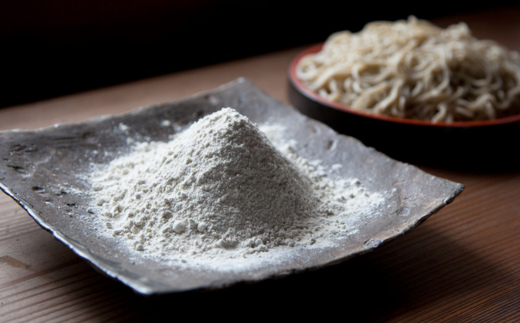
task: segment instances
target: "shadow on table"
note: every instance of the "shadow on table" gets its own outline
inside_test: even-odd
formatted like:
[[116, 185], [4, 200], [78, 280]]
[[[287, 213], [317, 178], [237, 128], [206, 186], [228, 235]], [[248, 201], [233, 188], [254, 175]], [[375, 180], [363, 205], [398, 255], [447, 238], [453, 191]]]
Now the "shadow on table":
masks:
[[[370, 253], [339, 264], [318, 270], [253, 284], [242, 284], [221, 290], [202, 292], [194, 292], [148, 297], [140, 296], [113, 281], [106, 281], [115, 288], [122, 304], [115, 321], [128, 321], [177, 320], [186, 315], [197, 320], [216, 319], [267, 320], [287, 318], [293, 319], [319, 317], [320, 321], [329, 318], [358, 322], [376, 322], [397, 319], [404, 313], [408, 319], [412, 315], [417, 321], [432, 320], [437, 321], [445, 315], [468, 317], [467, 309], [473, 306], [473, 294], [481, 298], [478, 309], [472, 312], [487, 313], [492, 305], [495, 311], [510, 306], [515, 298], [505, 298], [498, 303], [490, 296], [487, 304], [485, 295], [496, 285], [508, 286], [513, 284], [510, 277], [493, 263], [482, 259], [469, 251], [463, 246], [437, 230], [424, 225], [412, 232]], [[94, 299], [92, 304], [83, 304], [92, 308], [93, 313], [98, 312], [97, 305]], [[457, 306], [459, 302], [464, 303], [462, 307]]]

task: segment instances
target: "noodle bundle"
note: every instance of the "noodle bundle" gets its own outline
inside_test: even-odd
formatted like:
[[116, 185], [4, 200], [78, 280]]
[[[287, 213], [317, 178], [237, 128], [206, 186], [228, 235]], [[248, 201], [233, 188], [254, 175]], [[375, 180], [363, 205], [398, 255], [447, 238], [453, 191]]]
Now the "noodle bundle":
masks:
[[346, 31], [333, 34], [328, 38], [320, 52], [303, 57], [296, 70], [297, 77], [308, 87], [326, 99], [349, 106], [358, 110], [389, 116], [441, 122], [488, 120], [520, 113], [520, 54], [505, 48], [492, 41], [474, 39], [466, 24], [462, 23], [443, 29], [411, 16], [407, 21], [387, 22], [375, 22], [367, 24], [359, 34]]

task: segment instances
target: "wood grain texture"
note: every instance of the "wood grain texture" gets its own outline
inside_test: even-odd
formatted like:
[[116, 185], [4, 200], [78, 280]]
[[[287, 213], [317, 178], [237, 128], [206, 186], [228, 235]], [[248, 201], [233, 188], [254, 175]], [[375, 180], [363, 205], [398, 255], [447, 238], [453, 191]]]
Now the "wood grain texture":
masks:
[[[5, 195], [0, 195], [0, 322], [143, 322], [180, 320], [186, 314], [192, 319], [244, 319], [243, 312], [258, 319], [318, 317], [321, 321], [332, 318], [356, 322], [520, 322], [520, 171], [480, 173], [421, 167], [428, 173], [465, 184], [466, 189], [456, 200], [413, 231], [367, 254], [337, 265], [315, 271], [249, 285], [244, 284], [217, 291], [184, 293], [157, 297], [141, 297], [124, 286], [98, 273], [84, 261], [42, 229], [13, 201]], [[0, 129], [24, 128], [32, 129], [60, 122], [76, 122], [102, 114], [127, 112], [139, 106], [178, 99], [217, 86], [240, 76], [245, 76], [274, 97], [286, 102], [286, 68], [289, 61], [301, 48], [270, 54], [67, 97], [0, 110]], [[498, 38], [507, 46], [519, 50], [520, 24], [520, 7], [444, 18], [439, 25], [465, 20], [477, 34], [492, 31], [486, 38]]]

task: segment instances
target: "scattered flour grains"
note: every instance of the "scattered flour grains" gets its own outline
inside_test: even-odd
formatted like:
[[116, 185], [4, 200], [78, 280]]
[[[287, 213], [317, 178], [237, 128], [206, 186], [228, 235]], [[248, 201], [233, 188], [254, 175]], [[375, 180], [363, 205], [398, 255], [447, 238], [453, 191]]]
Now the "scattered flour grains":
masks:
[[[352, 223], [361, 214], [367, 214], [381, 203], [382, 199], [378, 194], [367, 192], [356, 179], [335, 181], [330, 179], [319, 161], [308, 161], [298, 156], [292, 147], [295, 143], [283, 138], [283, 125], [267, 125], [262, 131], [247, 118], [230, 108], [225, 108], [201, 119], [169, 142], [136, 143], [131, 153], [115, 159], [107, 166], [93, 172], [89, 179], [92, 184], [93, 210], [105, 223], [107, 232], [142, 254], [167, 260], [183, 257], [202, 259], [224, 258], [229, 259], [254, 253], [267, 252], [276, 248], [308, 247], [337, 235], [355, 230]], [[267, 139], [266, 134], [274, 141]]]

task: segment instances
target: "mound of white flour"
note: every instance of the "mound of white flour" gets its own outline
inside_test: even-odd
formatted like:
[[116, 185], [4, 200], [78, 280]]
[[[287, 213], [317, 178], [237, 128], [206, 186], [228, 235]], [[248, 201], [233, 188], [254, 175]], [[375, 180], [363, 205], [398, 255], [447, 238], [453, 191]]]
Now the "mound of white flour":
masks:
[[383, 200], [378, 194], [369, 194], [356, 179], [336, 181], [329, 179], [319, 161], [311, 162], [299, 157], [291, 147], [291, 143], [282, 139], [283, 126], [268, 126], [264, 128], [279, 145], [277, 149], [258, 127], [233, 109], [225, 108], [201, 119], [169, 142], [138, 143], [130, 154], [114, 159], [107, 167], [94, 171], [89, 179], [93, 187], [93, 212], [106, 222], [107, 231], [141, 253], [166, 259], [174, 259], [180, 256], [195, 257], [236, 257], [280, 247], [284, 248], [309, 246], [335, 235], [349, 231], [349, 218], [368, 213]]

